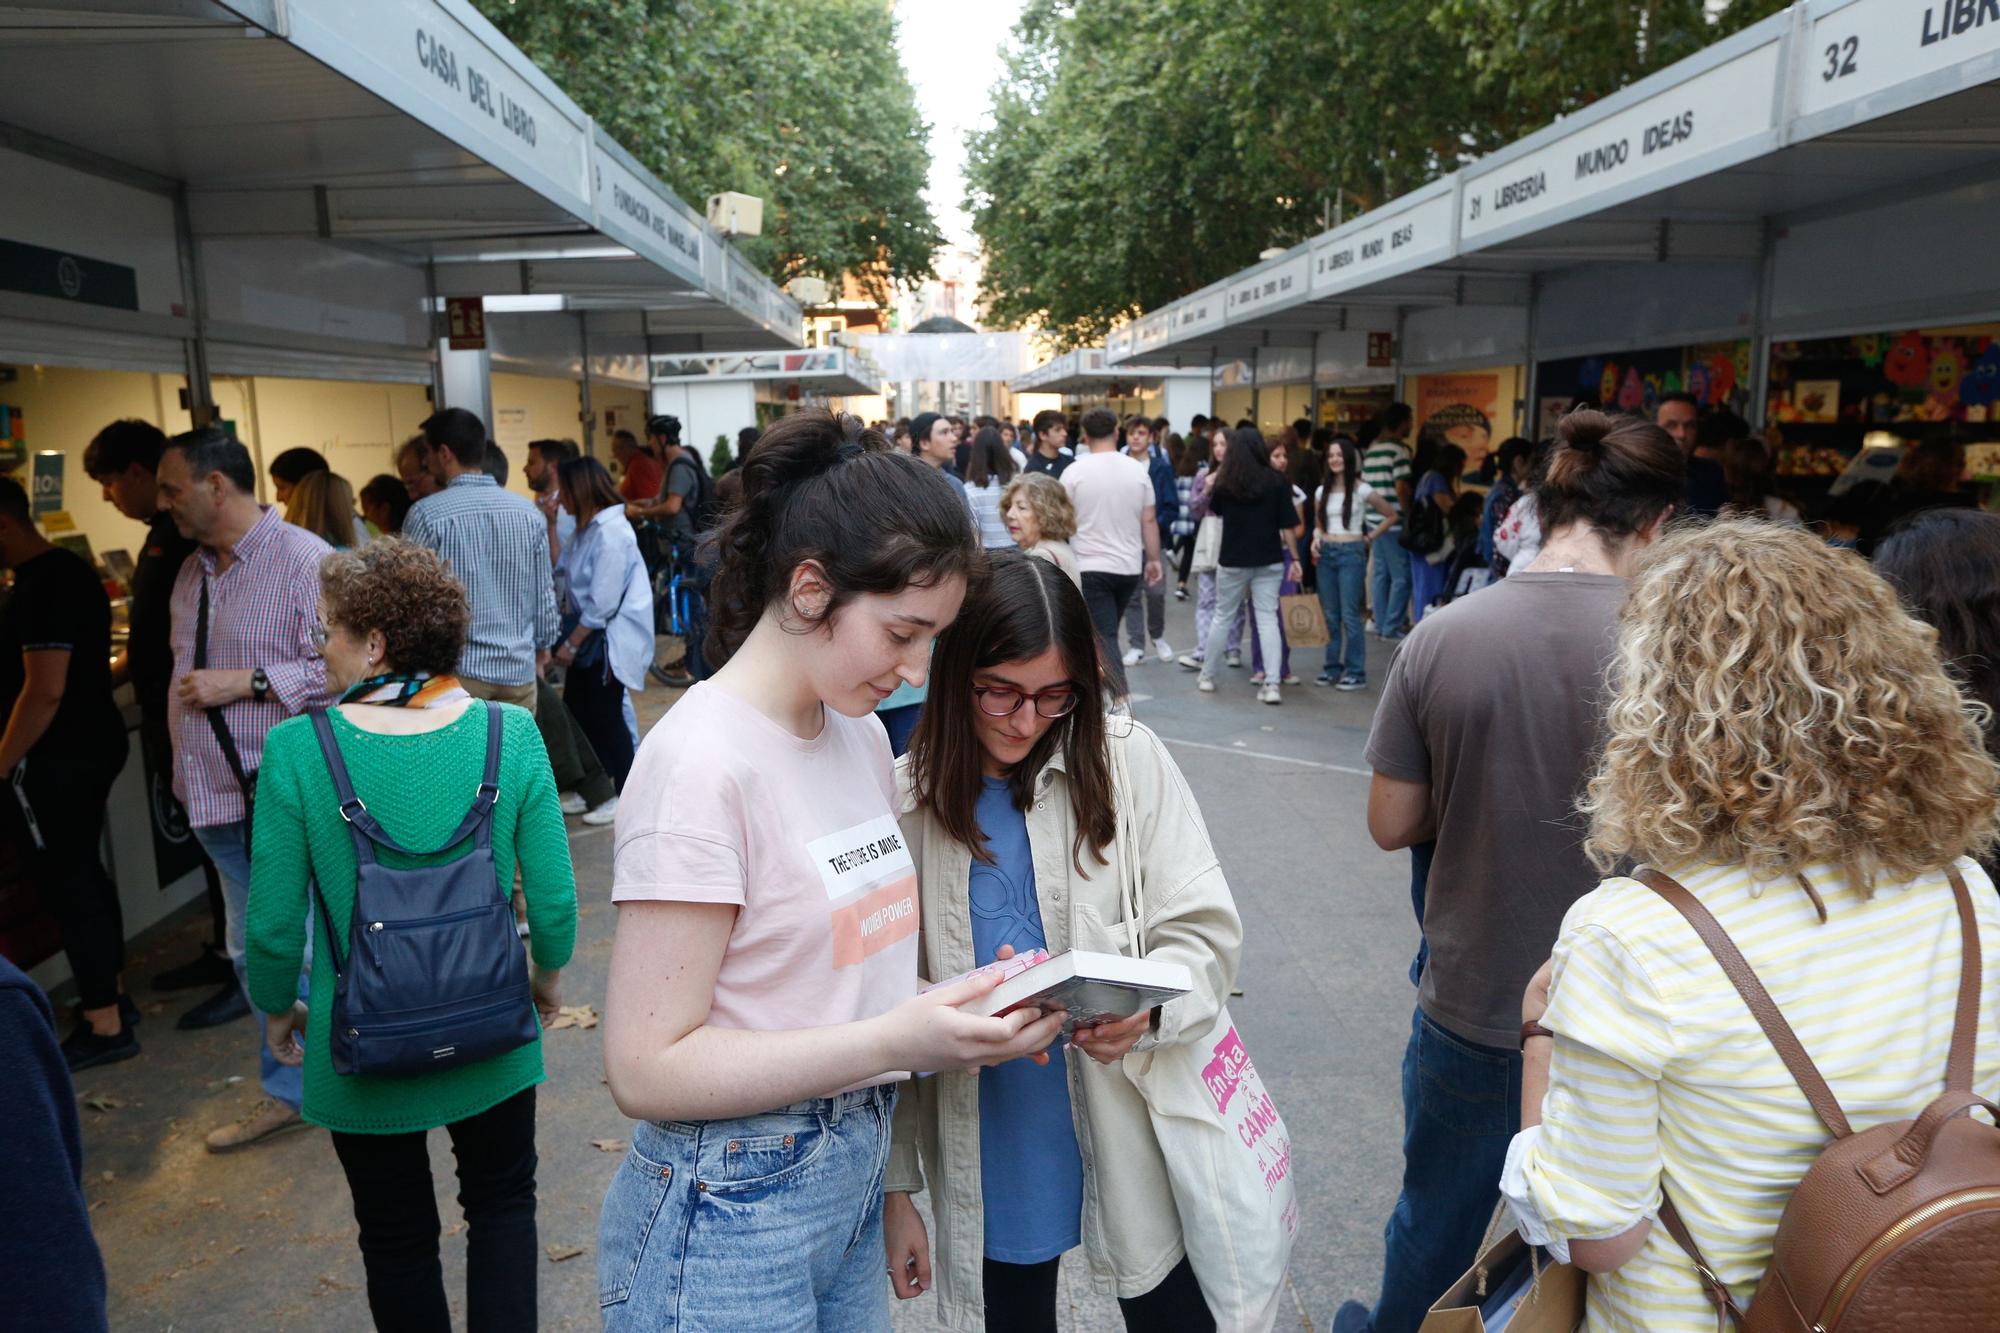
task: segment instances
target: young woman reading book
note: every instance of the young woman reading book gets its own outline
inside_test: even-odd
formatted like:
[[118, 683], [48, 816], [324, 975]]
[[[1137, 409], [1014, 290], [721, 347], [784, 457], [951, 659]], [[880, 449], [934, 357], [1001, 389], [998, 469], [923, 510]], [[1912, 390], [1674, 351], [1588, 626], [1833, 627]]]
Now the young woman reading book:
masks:
[[[884, 1222], [892, 1288], [905, 1300], [937, 1285], [939, 1326], [954, 1330], [1055, 1330], [1059, 1256], [1082, 1244], [1092, 1277], [1117, 1293], [1128, 1328], [1168, 1332], [1215, 1328], [1189, 1263], [1163, 1157], [1144, 1103], [1124, 1068], [1154, 1046], [1205, 1035], [1234, 983], [1241, 923], [1192, 795], [1160, 741], [1140, 724], [1104, 715], [1097, 644], [1084, 598], [1055, 565], [1018, 553], [999, 554], [937, 647], [930, 701], [899, 772], [903, 793], [902, 832], [918, 871], [923, 911], [921, 969], [934, 980], [1036, 948], [1121, 953], [1127, 944], [1115, 823], [1121, 810], [1137, 821], [1146, 957], [1188, 966], [1193, 991], [1130, 1019], [1076, 1031], [1073, 1053], [1058, 1048], [1047, 1065], [1019, 1060], [978, 1074], [948, 1073], [915, 1082], [898, 1108]], [[942, 1187], [934, 1193], [936, 1259], [911, 1197], [927, 1175]], [[1114, 791], [1112, 773], [1123, 770], [1129, 790]]]
[[787, 418], [764, 435], [742, 468], [742, 492], [721, 529], [709, 650], [722, 669], [689, 692], [644, 740], [620, 800], [611, 892], [618, 909], [604, 1024], [607, 1081], [620, 1109], [633, 1118], [631, 1149], [607, 1192], [599, 1232], [599, 1297], [606, 1329], [886, 1329], [890, 1315], [880, 1267], [883, 1175], [895, 1089], [907, 1070], [956, 1070], [1043, 1052], [1061, 1026], [1059, 1014], [979, 1018], [955, 1008], [992, 990], [989, 977], [918, 995], [915, 866], [897, 834], [890, 745], [871, 711], [901, 683], [922, 684], [935, 635], [954, 618], [979, 553], [955, 485], [851, 420], [811, 411]]

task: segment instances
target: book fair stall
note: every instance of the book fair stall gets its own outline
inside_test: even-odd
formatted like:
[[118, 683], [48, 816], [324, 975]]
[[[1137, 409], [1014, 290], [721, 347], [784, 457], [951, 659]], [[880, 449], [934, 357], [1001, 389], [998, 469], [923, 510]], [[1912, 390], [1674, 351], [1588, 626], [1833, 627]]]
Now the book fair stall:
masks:
[[[0, 466], [30, 486], [35, 514], [49, 537], [94, 561], [113, 599], [122, 599], [144, 527], [118, 513], [82, 469], [83, 448], [117, 418], [143, 418], [171, 434], [214, 421], [228, 425], [250, 450], [263, 489], [269, 460], [290, 447], [314, 447], [355, 487], [394, 468], [393, 451], [438, 406], [466, 406], [481, 415], [516, 467], [527, 439], [559, 435], [608, 453], [608, 430], [643, 423], [653, 353], [798, 345], [800, 312], [470, 8], [445, 0], [237, 0], [117, 0], [91, 6], [87, 24], [57, 7], [8, 4], [0, 38], [15, 54], [0, 100], [0, 166], [10, 185], [0, 232]], [[110, 801], [107, 860], [119, 885], [127, 934], [136, 934], [201, 892], [202, 876], [166, 774], [148, 772], [135, 743]], [[10, 851], [0, 848], [0, 948], [47, 985], [60, 981], [62, 958]]]
[[1907, 445], [1940, 435], [1964, 442], [1973, 476], [1999, 475], [2000, 259], [1988, 244], [2000, 143], [2000, 24], [1940, 22], [1934, 8], [1888, 0], [1811, 0], [1772, 17], [1431, 184], [1135, 321], [1107, 339], [1107, 360], [1219, 366], [1279, 347], [1325, 348], [1360, 333], [1382, 354], [1393, 390], [1419, 414], [1485, 415], [1493, 440], [1518, 431], [1547, 435], [1555, 416], [1580, 401], [1648, 413], [1663, 393], [1685, 392], [1774, 431], [1782, 474], [1827, 485], [1867, 445]]

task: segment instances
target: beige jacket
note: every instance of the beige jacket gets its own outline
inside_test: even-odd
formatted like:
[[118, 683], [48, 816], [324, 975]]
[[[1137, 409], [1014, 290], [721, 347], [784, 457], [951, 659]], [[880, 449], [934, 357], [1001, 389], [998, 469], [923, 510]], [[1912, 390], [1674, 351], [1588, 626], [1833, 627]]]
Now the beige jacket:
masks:
[[[1204, 1037], [1234, 985], [1242, 926], [1193, 796], [1157, 736], [1126, 718], [1110, 718], [1110, 745], [1123, 748], [1136, 818], [1147, 955], [1189, 966], [1195, 989], [1161, 1007], [1156, 1028], [1119, 1065], [1104, 1066], [1075, 1049], [1067, 1050], [1071, 1109], [1084, 1169], [1083, 1247], [1096, 1289], [1128, 1299], [1152, 1290], [1184, 1256], [1182, 1237], [1165, 1165], [1143, 1101], [1122, 1064], [1148, 1061], [1153, 1046]], [[905, 1085], [897, 1106], [885, 1189], [919, 1193], [929, 1179], [936, 1233], [932, 1238], [934, 1283], [940, 1327], [972, 1333], [983, 1331], [982, 1262], [984, 1249], [977, 1078], [971, 1072], [917, 1078]], [[1080, 876], [1071, 853], [1076, 826], [1060, 752], [1036, 780], [1027, 826], [1048, 950], [1128, 951], [1115, 844], [1103, 850], [1111, 863], [1100, 866], [1086, 849]], [[955, 976], [991, 959], [974, 960], [968, 899], [971, 855], [910, 799], [906, 760], [898, 765], [903, 833], [918, 867], [921, 899], [920, 964], [927, 982]]]

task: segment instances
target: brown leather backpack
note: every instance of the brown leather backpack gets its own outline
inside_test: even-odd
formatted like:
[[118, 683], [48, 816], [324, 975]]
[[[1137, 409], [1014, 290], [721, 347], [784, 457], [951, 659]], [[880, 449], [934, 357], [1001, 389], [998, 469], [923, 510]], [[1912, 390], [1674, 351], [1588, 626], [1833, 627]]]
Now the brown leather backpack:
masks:
[[1721, 925], [1684, 887], [1659, 872], [1643, 869], [1637, 877], [1686, 916], [1731, 980], [1833, 1137], [1796, 1188], [1780, 1220], [1772, 1260], [1746, 1313], [1707, 1264], [1670, 1201], [1663, 1203], [1660, 1220], [1691, 1257], [1717, 1308], [1718, 1333], [1732, 1320], [1743, 1333], [1985, 1333], [2000, 1328], [2000, 1129], [1965, 1115], [1976, 1106], [2000, 1118], [2000, 1109], [1971, 1091], [1981, 990], [1980, 948], [1973, 901], [1958, 871], [1948, 871], [1961, 921], [1963, 952], [1956, 1016], [1946, 1071], [1946, 1090], [1913, 1121], [1887, 1123], [1856, 1133], [1796, 1036]]

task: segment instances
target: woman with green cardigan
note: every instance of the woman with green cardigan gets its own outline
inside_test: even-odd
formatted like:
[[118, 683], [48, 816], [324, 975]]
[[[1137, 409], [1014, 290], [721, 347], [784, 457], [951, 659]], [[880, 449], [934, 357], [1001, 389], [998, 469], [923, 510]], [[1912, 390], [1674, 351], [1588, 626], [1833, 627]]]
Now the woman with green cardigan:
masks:
[[[350, 957], [345, 925], [316, 929], [311, 1007], [294, 1001], [315, 879], [331, 923], [351, 920], [357, 857], [310, 718], [299, 716], [270, 730], [257, 787], [247, 931], [250, 999], [266, 1015], [271, 1048], [281, 1061], [305, 1064], [303, 1119], [328, 1128], [351, 1188], [374, 1320], [381, 1330], [450, 1330], [439, 1252], [440, 1228], [426, 1142], [427, 1131], [443, 1126], [452, 1138], [467, 1229], [467, 1315], [471, 1330], [532, 1329], [536, 1322], [534, 1087], [544, 1079], [540, 1038], [488, 1059], [434, 1072], [371, 1075], [336, 1073], [327, 1044], [336, 962]], [[322, 566], [321, 629], [329, 682], [342, 696], [330, 715], [334, 737], [358, 798], [394, 839], [409, 847], [437, 847], [459, 823], [484, 774], [487, 708], [462, 690], [453, 674], [470, 622], [465, 593], [438, 555], [394, 537], [328, 557]], [[557, 969], [569, 959], [575, 938], [575, 894], [567, 838], [547, 755], [531, 713], [510, 705], [503, 707], [497, 799], [490, 826], [496, 898], [507, 897], [518, 861], [531, 929], [531, 989], [544, 1023], [558, 1007]], [[454, 847], [401, 865], [451, 861], [460, 851]]]

